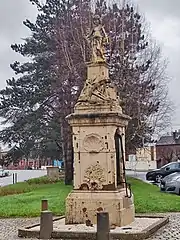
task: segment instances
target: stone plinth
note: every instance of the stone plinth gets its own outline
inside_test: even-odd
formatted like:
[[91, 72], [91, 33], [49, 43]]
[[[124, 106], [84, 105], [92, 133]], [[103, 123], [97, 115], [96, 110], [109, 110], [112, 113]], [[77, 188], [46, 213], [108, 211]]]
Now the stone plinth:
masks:
[[104, 62], [105, 63], [101, 62], [103, 63], [95, 63], [97, 64], [91, 63], [87, 63], [87, 78], [90, 79], [97, 79], [99, 81], [106, 79], [110, 78], [109, 77], [109, 72], [108, 65]]
[[81, 224], [87, 221], [95, 225], [97, 211], [104, 211], [109, 212], [110, 220], [110, 225], [124, 226], [129, 224], [134, 221], [134, 210], [133, 197], [129, 198], [126, 196], [125, 179], [123, 164], [125, 157], [125, 129], [130, 119], [130, 117], [122, 113], [122, 109], [120, 105], [120, 100], [116, 89], [109, 79], [109, 71], [106, 63], [95, 63], [87, 65], [87, 78], [83, 88], [74, 109], [74, 113], [68, 116], [67, 119], [72, 128], [73, 134], [74, 166], [74, 190], [68, 196], [66, 200], [66, 217], [65, 215], [66, 224]]
[[59, 174], [60, 176], [59, 171], [59, 167], [50, 166], [48, 167], [47, 168], [47, 176], [52, 179], [54, 180], [55, 179], [59, 179]]
[[109, 213], [110, 225], [120, 226], [124, 226], [129, 224], [134, 221], [135, 213], [134, 209], [133, 198], [129, 198], [126, 196], [126, 192], [125, 188], [120, 190], [110, 191], [81, 191], [75, 190], [70, 193], [66, 200], [66, 216], [65, 220], [66, 224], [75, 224], [84, 223], [88, 220], [90, 223], [95, 224], [97, 223], [97, 211], [105, 211]]
[[121, 113], [111, 113], [74, 114], [73, 114], [68, 117], [69, 122], [72, 126], [73, 132], [74, 162], [74, 191], [70, 193], [66, 200], [66, 224], [86, 223], [84, 221], [89, 220], [92, 224], [96, 224], [96, 213], [103, 210], [109, 212], [111, 225], [122, 226], [129, 224], [134, 220], [134, 210], [133, 197], [129, 198], [127, 197], [125, 188], [118, 189], [117, 173], [118, 167], [120, 170], [121, 182], [124, 182], [122, 165], [118, 165], [117, 152], [115, 144], [115, 137], [117, 126], [120, 131], [122, 136], [122, 143], [125, 148], [125, 142], [124, 135], [125, 127], [128, 122], [129, 117]]
[[[78, 190], [85, 190], [87, 189], [92, 190], [96, 189], [111, 190], [115, 190], [117, 187], [117, 180], [116, 182], [117, 170], [115, 140], [115, 134], [118, 126], [123, 135], [124, 133], [124, 128], [127, 124], [127, 116], [119, 113], [107, 113], [109, 114], [101, 113], [94, 114], [73, 114], [68, 118], [73, 130], [73, 138], [74, 160], [74, 189]], [[123, 145], [125, 145], [124, 134], [122, 137]], [[122, 168], [120, 171], [122, 172]]]

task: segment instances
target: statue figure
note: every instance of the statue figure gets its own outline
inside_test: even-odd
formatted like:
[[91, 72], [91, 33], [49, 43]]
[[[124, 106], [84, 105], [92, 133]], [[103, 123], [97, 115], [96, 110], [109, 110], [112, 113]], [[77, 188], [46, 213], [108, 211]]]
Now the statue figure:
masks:
[[88, 101], [90, 100], [94, 90], [94, 85], [95, 79], [87, 79], [85, 83], [84, 88], [82, 90], [79, 98], [78, 101]]
[[104, 57], [105, 50], [104, 48], [107, 43], [108, 43], [108, 38], [104, 28], [101, 23], [101, 21], [100, 16], [96, 15], [93, 18], [93, 28], [90, 33], [87, 37], [87, 38], [90, 42], [92, 49], [92, 62], [94, 63], [101, 62], [105, 62], [105, 55]]

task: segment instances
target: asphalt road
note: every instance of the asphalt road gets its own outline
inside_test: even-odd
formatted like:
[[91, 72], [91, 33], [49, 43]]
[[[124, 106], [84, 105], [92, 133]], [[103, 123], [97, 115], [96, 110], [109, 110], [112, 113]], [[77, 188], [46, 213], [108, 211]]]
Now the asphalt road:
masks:
[[148, 172], [144, 172], [130, 171], [126, 171], [126, 175], [129, 176], [142, 180], [146, 182], [147, 182], [146, 179], [146, 173]]
[[22, 182], [29, 179], [34, 178], [35, 178], [47, 175], [47, 171], [45, 170], [10, 170], [11, 175], [7, 177], [0, 178], [0, 186], [3, 186], [8, 185], [13, 183], [13, 175], [11, 174], [16, 173], [17, 173], [17, 178], [18, 182]]

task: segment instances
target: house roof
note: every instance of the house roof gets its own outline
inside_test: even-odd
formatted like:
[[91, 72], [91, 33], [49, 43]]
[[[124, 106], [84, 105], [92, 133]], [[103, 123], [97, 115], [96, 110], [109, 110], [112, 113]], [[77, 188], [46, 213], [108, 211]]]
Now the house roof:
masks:
[[156, 145], [170, 145], [177, 144], [177, 143], [174, 138], [173, 136], [163, 136], [158, 140], [160, 141], [157, 141]]

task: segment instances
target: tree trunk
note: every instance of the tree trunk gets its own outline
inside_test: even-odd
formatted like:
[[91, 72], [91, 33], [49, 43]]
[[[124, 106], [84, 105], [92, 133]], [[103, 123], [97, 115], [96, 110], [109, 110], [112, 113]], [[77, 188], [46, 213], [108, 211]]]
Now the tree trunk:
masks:
[[61, 130], [62, 144], [63, 157], [65, 172], [65, 184], [68, 185], [72, 185], [73, 177], [73, 152], [72, 135], [71, 128], [65, 120], [62, 124]]

